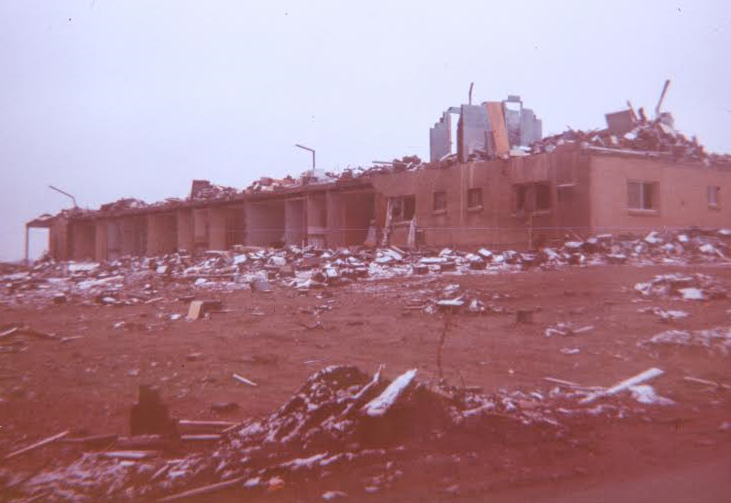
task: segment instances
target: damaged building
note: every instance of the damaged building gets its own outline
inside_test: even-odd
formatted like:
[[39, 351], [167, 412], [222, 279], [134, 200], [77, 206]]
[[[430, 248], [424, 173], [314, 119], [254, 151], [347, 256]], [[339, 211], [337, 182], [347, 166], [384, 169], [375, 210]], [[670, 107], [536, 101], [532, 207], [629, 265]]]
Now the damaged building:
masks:
[[205, 180], [194, 180], [189, 197], [150, 204], [128, 198], [91, 210], [75, 208], [34, 219], [26, 224], [26, 244], [30, 228], [49, 229], [49, 256], [56, 260], [111, 260], [127, 255], [158, 255], [184, 250], [194, 253], [244, 246], [310, 245], [315, 247], [374, 246], [453, 246], [535, 247], [571, 235], [585, 236], [602, 233], [635, 233], [665, 227], [721, 227], [731, 221], [731, 207], [724, 199], [731, 190], [731, 165], [727, 156], [707, 155], [696, 139], [689, 140], [673, 128], [671, 115], [664, 113], [651, 120], [631, 109], [606, 116], [608, 128], [591, 132], [571, 131], [543, 139], [541, 120], [515, 95], [504, 101], [448, 108], [430, 131], [430, 163], [423, 163], [413, 156], [372, 168], [335, 175], [309, 171], [299, 179], [260, 179], [244, 190], [216, 186]]

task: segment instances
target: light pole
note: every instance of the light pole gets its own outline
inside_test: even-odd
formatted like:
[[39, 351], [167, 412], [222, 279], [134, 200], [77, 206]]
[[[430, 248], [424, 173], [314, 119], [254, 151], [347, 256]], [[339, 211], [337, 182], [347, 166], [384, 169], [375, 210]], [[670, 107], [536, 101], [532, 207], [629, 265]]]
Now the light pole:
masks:
[[295, 147], [297, 147], [304, 150], [310, 151], [312, 154], [312, 175], [314, 176], [315, 169], [316, 165], [316, 154], [314, 149], [299, 144], [295, 144]]
[[49, 189], [50, 188], [72, 199], [74, 205], [74, 209], [78, 207], [74, 196], [62, 190], [57, 188], [52, 185], [49, 185]]

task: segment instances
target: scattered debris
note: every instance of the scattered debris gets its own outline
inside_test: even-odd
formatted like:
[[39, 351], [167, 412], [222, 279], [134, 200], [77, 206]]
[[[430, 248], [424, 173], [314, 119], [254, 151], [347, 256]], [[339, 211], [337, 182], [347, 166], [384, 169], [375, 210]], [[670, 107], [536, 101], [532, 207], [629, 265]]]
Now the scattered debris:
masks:
[[707, 275], [699, 273], [685, 275], [680, 273], [672, 273], [655, 276], [650, 282], [637, 283], [634, 288], [638, 292], [644, 296], [663, 297], [678, 297], [684, 300], [694, 300], [717, 299], [726, 298], [728, 294], [727, 290], [715, 279]]
[[731, 327], [716, 327], [711, 329], [697, 330], [670, 330], [657, 334], [647, 341], [640, 343], [642, 345], [659, 345], [680, 346], [706, 348], [710, 353], [717, 352], [727, 356], [731, 350]]
[[[574, 265], [595, 265], [625, 263], [634, 265], [657, 264], [687, 264], [728, 262], [731, 252], [728, 230], [690, 229], [656, 232], [641, 237], [603, 234], [581, 241], [570, 235], [558, 248], [542, 247], [535, 253], [520, 253], [510, 250], [498, 252], [478, 247], [477, 252], [428, 248], [402, 250], [392, 246], [375, 249], [364, 247], [325, 249], [314, 246], [269, 248], [235, 246], [231, 251], [211, 251], [195, 256], [182, 252], [154, 257], [123, 257], [104, 263], [46, 261], [16, 268], [0, 277], [0, 303], [17, 304], [31, 301], [51, 304], [62, 294], [68, 303], [93, 301], [99, 306], [122, 306], [153, 302], [158, 305], [166, 305], [160, 291], [171, 286], [216, 291], [251, 289], [262, 292], [272, 291], [277, 285], [304, 291], [342, 285], [367, 278], [380, 278], [417, 275], [492, 274], [533, 268], [552, 269]], [[698, 291], [679, 292], [683, 287], [703, 290], [703, 298], [723, 298], [727, 290], [705, 275], [676, 275], [663, 275], [647, 284], [637, 284], [640, 293], [693, 297]], [[203, 314], [196, 309], [188, 313], [196, 320]], [[438, 300], [456, 300], [460, 296], [455, 295]], [[221, 310], [220, 306], [210, 305], [209, 311]], [[459, 298], [469, 307], [471, 298]], [[712, 248], [720, 253], [707, 253]], [[179, 317], [171, 313], [171, 321]], [[683, 282], [684, 277], [694, 278]]]
[[657, 315], [661, 321], [667, 323], [687, 318], [689, 316], [691, 316], [687, 312], [679, 310], [664, 310], [658, 307], [639, 308], [638, 312], [645, 313], [651, 313]]

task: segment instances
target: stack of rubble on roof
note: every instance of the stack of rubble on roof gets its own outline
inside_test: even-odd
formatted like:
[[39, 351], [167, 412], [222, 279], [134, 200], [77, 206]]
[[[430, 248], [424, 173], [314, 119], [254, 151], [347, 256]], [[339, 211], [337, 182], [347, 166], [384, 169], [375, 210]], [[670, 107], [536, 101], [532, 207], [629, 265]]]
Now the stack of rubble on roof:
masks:
[[[198, 257], [182, 252], [153, 257], [125, 257], [105, 263], [86, 263], [42, 261], [0, 277], [0, 302], [11, 303], [33, 302], [93, 301], [101, 305], [127, 305], [147, 301], [158, 295], [159, 290], [173, 287], [183, 289], [254, 289], [263, 282], [275, 282], [300, 291], [347, 284], [367, 278], [376, 279], [416, 275], [461, 274], [491, 274], [535, 268], [550, 269], [574, 265], [651, 264], [678, 265], [725, 262], [731, 258], [731, 229], [713, 230], [688, 229], [683, 231], [652, 232], [642, 237], [601, 235], [584, 240], [569, 237], [558, 247], [544, 247], [536, 251], [493, 251], [483, 248], [472, 251], [427, 248], [404, 250], [394, 246], [376, 249], [361, 247], [330, 249], [290, 246], [282, 249], [236, 246], [230, 251], [207, 251]], [[468, 295], [460, 300], [476, 312], [485, 312], [486, 305], [474, 304]], [[440, 300], [453, 300], [461, 296], [455, 295]]]
[[134, 198], [123, 198], [114, 202], [105, 204], [100, 207], [100, 211], [109, 212], [113, 212], [134, 209], [139, 209], [144, 208], [150, 206], [142, 200]]
[[695, 137], [689, 139], [661, 120], [661, 119], [637, 123], [631, 130], [623, 134], [617, 134], [610, 129], [586, 131], [570, 130], [563, 133], [545, 138], [533, 144], [531, 148], [532, 153], [552, 152], [559, 145], [570, 143], [577, 143], [584, 147], [588, 146], [623, 151], [627, 151], [661, 153], [675, 160], [686, 160], [701, 161], [709, 157]]
[[231, 198], [241, 193], [241, 191], [235, 188], [212, 184], [207, 180], [193, 180], [191, 188], [190, 200], [214, 200]]

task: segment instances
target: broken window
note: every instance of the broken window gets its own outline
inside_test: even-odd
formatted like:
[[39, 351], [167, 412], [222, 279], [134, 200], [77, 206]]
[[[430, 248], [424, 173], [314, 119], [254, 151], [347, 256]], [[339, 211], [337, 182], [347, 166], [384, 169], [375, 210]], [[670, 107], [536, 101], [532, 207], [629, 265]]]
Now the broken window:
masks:
[[433, 193], [433, 211], [439, 211], [446, 210], [446, 191], [438, 191]]
[[574, 184], [562, 184], [556, 186], [557, 196], [557, 202], [560, 204], [568, 204], [573, 203], [574, 199], [573, 188], [574, 190]]
[[531, 213], [537, 211], [546, 211], [550, 209], [551, 205], [551, 191], [550, 184], [546, 182], [540, 182], [536, 183], [531, 183], [514, 185], [516, 206], [516, 213], [521, 214]]
[[523, 212], [527, 211], [526, 205], [528, 198], [529, 185], [514, 185], [516, 200], [516, 212]]
[[467, 204], [468, 208], [472, 209], [477, 208], [481, 208], [483, 203], [482, 200], [482, 188], [472, 188], [467, 190]]
[[720, 197], [719, 199], [720, 191], [720, 187], [716, 186], [709, 186], [707, 194], [708, 202], [708, 206], [719, 206]]
[[393, 221], [409, 221], [413, 219], [415, 212], [415, 196], [407, 196], [392, 198], [391, 203], [391, 215]]
[[656, 199], [655, 194], [657, 185], [655, 182], [637, 181], [628, 181], [627, 184], [628, 206], [629, 209], [652, 210], [656, 209]]
[[537, 211], [541, 211], [550, 209], [551, 203], [550, 187], [548, 183], [536, 183], [535, 186], [535, 207]]

